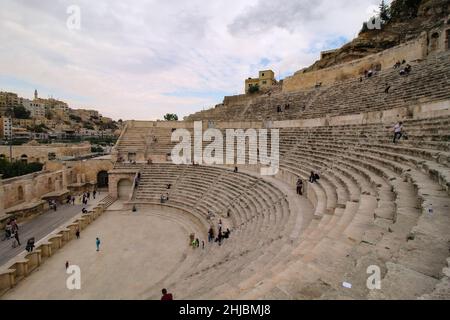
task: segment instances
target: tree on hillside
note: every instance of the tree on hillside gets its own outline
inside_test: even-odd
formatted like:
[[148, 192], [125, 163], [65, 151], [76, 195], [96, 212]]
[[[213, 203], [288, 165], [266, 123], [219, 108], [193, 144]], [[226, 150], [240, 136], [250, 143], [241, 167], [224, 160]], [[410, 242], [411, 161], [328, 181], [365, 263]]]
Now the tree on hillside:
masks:
[[21, 106], [17, 106], [13, 108], [14, 117], [18, 119], [29, 119], [31, 113], [25, 107]]
[[379, 7], [380, 11], [380, 17], [383, 22], [388, 22], [390, 19], [390, 11], [389, 7], [385, 2], [384, 0], [382, 0], [382, 1]]
[[164, 115], [164, 120], [167, 121], [178, 121], [178, 116], [176, 114], [172, 113], [166, 113], [168, 114]]
[[390, 10], [390, 16], [392, 20], [401, 20], [416, 17], [420, 5], [422, 1], [423, 0], [395, 0], [391, 3]]

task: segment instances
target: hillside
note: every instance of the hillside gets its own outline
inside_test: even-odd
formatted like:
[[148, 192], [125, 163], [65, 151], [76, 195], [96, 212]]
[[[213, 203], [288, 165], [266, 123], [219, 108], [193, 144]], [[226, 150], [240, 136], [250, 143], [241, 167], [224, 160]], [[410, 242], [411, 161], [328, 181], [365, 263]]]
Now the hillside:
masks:
[[450, 13], [450, 1], [446, 0], [394, 0], [391, 6], [391, 20], [382, 26], [381, 30], [374, 29], [370, 30], [361, 30], [360, 34], [353, 40], [334, 52], [331, 53], [304, 70], [304, 72], [315, 71], [364, 57], [382, 51], [418, 37], [421, 32], [433, 29], [440, 24], [443, 18], [447, 17]]

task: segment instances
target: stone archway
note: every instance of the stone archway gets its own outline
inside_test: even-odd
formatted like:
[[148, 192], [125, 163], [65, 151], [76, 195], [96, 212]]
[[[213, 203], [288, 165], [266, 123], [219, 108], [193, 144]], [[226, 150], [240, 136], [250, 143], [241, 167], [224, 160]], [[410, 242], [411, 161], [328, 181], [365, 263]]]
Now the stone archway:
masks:
[[20, 160], [21, 162], [27, 164], [28, 162], [28, 156], [26, 154], [22, 154], [24, 155], [21, 155]]
[[120, 180], [119, 181], [117, 185], [117, 191], [118, 199], [123, 200], [128, 200], [130, 196], [132, 189], [132, 181], [129, 179], [125, 178]]
[[21, 186], [19, 186], [17, 190], [18, 195], [17, 193], [18, 202], [19, 201], [23, 201], [24, 199], [24, 194], [23, 187]]
[[100, 188], [107, 188], [109, 185], [109, 178], [108, 173], [106, 170], [102, 170], [98, 172], [97, 177], [97, 187]]
[[440, 36], [438, 32], [434, 32], [431, 36], [430, 43], [430, 52], [433, 52], [438, 50], [439, 46], [439, 40]]

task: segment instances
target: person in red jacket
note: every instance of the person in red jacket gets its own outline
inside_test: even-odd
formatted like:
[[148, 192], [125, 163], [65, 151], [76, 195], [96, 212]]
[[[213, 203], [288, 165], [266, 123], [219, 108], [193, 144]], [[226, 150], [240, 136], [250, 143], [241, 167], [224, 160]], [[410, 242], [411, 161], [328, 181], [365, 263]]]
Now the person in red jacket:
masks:
[[173, 300], [173, 295], [171, 293], [167, 293], [167, 289], [163, 288], [165, 289], [162, 289], [162, 292], [163, 296], [161, 298], [162, 302], [164, 300]]

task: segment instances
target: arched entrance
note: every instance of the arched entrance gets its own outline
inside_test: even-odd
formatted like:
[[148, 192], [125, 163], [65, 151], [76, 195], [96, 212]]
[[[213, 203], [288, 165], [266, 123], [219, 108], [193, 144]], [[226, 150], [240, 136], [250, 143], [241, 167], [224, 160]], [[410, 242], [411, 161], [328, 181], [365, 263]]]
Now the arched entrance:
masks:
[[129, 179], [121, 179], [118, 183], [117, 188], [118, 198], [121, 200], [128, 200], [129, 197], [132, 189], [132, 181]]
[[98, 172], [97, 177], [97, 187], [100, 188], [104, 188], [108, 187], [109, 183], [108, 172], [104, 170]]
[[23, 187], [21, 186], [19, 186], [17, 191], [18, 193], [18, 200], [20, 201], [24, 200], [24, 194]]
[[433, 52], [437, 50], [439, 45], [439, 38], [440, 36], [438, 32], [436, 32], [431, 35], [430, 52]]
[[29, 163], [28, 162], [28, 156], [26, 154], [22, 154], [24, 155], [21, 155], [20, 161], [25, 164]]

